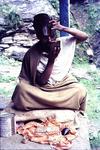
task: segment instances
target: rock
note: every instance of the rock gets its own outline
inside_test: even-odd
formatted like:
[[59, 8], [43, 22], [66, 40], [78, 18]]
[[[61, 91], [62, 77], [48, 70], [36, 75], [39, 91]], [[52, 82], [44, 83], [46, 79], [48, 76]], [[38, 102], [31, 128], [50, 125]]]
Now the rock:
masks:
[[97, 68], [100, 68], [100, 54], [97, 58], [96, 65]]
[[7, 44], [0, 44], [0, 48], [8, 48], [10, 46]]
[[6, 29], [2, 26], [0, 26], [0, 41], [1, 39], [4, 35], [6, 33]]
[[10, 56], [13, 55], [20, 55], [20, 53], [26, 53], [28, 49], [26, 48], [25, 48], [18, 46], [12, 46], [8, 48], [5, 50], [6, 55]]
[[4, 51], [4, 48], [2, 47], [0, 47], [0, 53]]
[[[7, 0], [6, 3], [9, 7], [14, 8], [16, 8], [16, 13], [18, 13], [22, 19], [28, 19], [33, 20], [34, 15], [38, 14], [39, 13], [43, 13], [41, 12], [46, 13], [47, 13], [52, 16], [57, 16], [57, 13], [55, 9], [53, 8], [48, 0], [26, 0], [28, 1], [22, 0]], [[5, 3], [5, 1], [2, 1], [0, 2], [3, 6]]]
[[88, 71], [83, 69], [84, 68], [80, 68], [78, 69], [73, 67], [72, 69], [71, 67], [70, 73], [74, 75], [78, 80], [83, 79], [90, 80], [91, 82], [92, 78], [89, 73], [90, 72], [86, 72]]
[[[14, 13], [18, 14], [20, 17], [21, 24], [16, 29], [12, 27], [12, 29], [9, 28], [9, 31], [7, 28], [7, 20], [5, 20], [4, 15], [0, 14], [0, 22], [1, 26], [0, 31], [0, 37], [2, 45], [0, 46], [0, 50], [1, 52], [4, 51], [4, 54], [8, 56], [12, 57], [18, 60], [22, 61], [23, 57], [25, 53], [31, 46], [37, 42], [37, 38], [36, 38], [34, 30], [33, 23], [32, 23], [34, 15], [38, 14], [39, 13], [47, 13], [51, 16], [55, 16], [58, 17], [57, 12], [52, 6], [48, 0], [11, 0], [1, 0], [0, 2], [1, 6], [7, 6], [8, 10], [8, 12], [6, 12], [6, 16], [12, 13], [11, 16]], [[12, 21], [16, 18], [13, 18], [10, 23], [12, 26], [12, 22], [14, 25], [14, 21]], [[6, 45], [9, 45], [7, 48]], [[3, 49], [2, 47], [3, 45]], [[13, 9], [14, 8], [16, 9]], [[8, 18], [9, 20], [9, 17]]]
[[10, 56], [10, 57], [16, 59], [14, 60], [22, 61], [25, 54], [25, 52], [23, 52], [17, 53], [15, 50]]
[[1, 43], [9, 44], [13, 44], [13, 37], [6, 37], [2, 39]]
[[[4, 18], [0, 16], [0, 25], [4, 25]], [[1, 27], [0, 26], [0, 28], [1, 28]]]
[[9, 45], [7, 44], [0, 44], [0, 52], [4, 52], [5, 50], [5, 48], [9, 48]]

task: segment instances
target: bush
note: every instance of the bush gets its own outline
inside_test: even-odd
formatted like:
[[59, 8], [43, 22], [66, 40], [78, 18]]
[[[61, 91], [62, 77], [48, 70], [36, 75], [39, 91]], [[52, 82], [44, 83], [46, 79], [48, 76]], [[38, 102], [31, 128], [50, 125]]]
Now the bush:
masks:
[[0, 14], [4, 19], [5, 25], [6, 27], [4, 28], [11, 29], [16, 29], [21, 25], [22, 21], [21, 17], [16, 13], [17, 6], [16, 8], [11, 8], [13, 7], [5, 3], [4, 5], [0, 4]]
[[13, 12], [10, 12], [6, 17], [5, 15], [5, 19], [4, 17], [7, 27], [7, 28], [12, 29], [17, 29], [21, 24], [21, 20], [20, 16], [16, 13], [12, 11]]

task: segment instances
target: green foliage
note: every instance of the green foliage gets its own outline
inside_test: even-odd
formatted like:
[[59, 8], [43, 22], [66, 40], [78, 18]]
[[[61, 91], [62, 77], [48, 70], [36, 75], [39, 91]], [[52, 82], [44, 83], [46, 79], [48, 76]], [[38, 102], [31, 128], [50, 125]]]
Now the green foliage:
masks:
[[99, 15], [100, 11], [100, 7], [97, 6], [97, 7], [94, 5], [89, 5], [88, 10], [87, 8], [88, 19], [88, 23], [86, 27], [86, 31], [91, 34], [92, 34], [96, 31], [94, 30], [99, 30], [100, 32], [100, 25], [99, 27], [98, 22], [100, 18], [100, 13]]
[[17, 29], [22, 23], [22, 19], [21, 18], [16, 12], [17, 7], [15, 8], [14, 8], [11, 6], [5, 3], [6, 4], [2, 5], [0, 3], [0, 12], [1, 14], [4, 18], [5, 24], [7, 27], [7, 29]]
[[[92, 137], [94, 138], [90, 140], [90, 143], [92, 148], [96, 148], [96, 146], [98, 150], [100, 149], [98, 149], [100, 146], [100, 131], [97, 136], [98, 137]], [[91, 134], [90, 136], [92, 136]]]
[[92, 68], [92, 66], [88, 64], [86, 60], [84, 61], [77, 56], [74, 59], [73, 67], [77, 68], [77, 69], [79, 68], [80, 70], [80, 68], [84, 70], [87, 70], [86, 75], [87, 77], [86, 78], [84, 77], [81, 78], [77, 77], [78, 81], [86, 87], [87, 93], [87, 107], [86, 111], [90, 120], [92, 119], [93, 120], [98, 120], [100, 115], [100, 106], [99, 108], [100, 104], [100, 70], [96, 69], [96, 70]]
[[5, 89], [0, 87], [0, 95], [4, 95], [5, 97], [9, 97], [9, 96], [11, 93], [12, 92], [8, 90], [10, 89], [6, 89], [5, 91]]
[[88, 59], [87, 61], [87, 57], [83, 56], [84, 57], [79, 57], [76, 53], [73, 61], [73, 64], [78, 67], [80, 67], [80, 65], [82, 65], [86, 63], [87, 63]]
[[0, 75], [0, 83], [5, 83], [3, 82], [9, 83], [16, 80], [16, 78], [15, 77], [7, 76], [6, 77], [6, 73], [5, 75]]
[[17, 66], [21, 65], [21, 62], [15, 60], [10, 58], [10, 59], [7, 57], [3, 55], [1, 56], [0, 57], [0, 67], [1, 65], [6, 66], [10, 66], [8, 65], [13, 66]]
[[5, 16], [10, 13], [11, 9], [11, 7], [7, 4], [5, 3], [4, 5], [0, 4], [0, 14], [3, 16]]
[[88, 100], [87, 103], [87, 113], [89, 117], [89, 119], [95, 119], [93, 120], [99, 119], [100, 113], [100, 108], [98, 107], [100, 104], [100, 100], [99, 102], [100, 98], [99, 100], [100, 94], [100, 89], [97, 90], [97, 86], [100, 85], [100, 76], [98, 72], [99, 71], [91, 71], [88, 66], [88, 71], [87, 73], [90, 78], [91, 76], [91, 79], [89, 80], [85, 79], [81, 79], [80, 82], [83, 83], [87, 90], [88, 95], [87, 100]]
[[84, 64], [88, 63], [88, 59], [84, 54], [84, 49], [81, 48], [81, 46], [78, 47], [80, 47], [79, 52], [76, 50], [78, 52], [76, 52], [73, 60], [73, 64], [78, 67], [80, 67], [80, 65], [86, 65]]
[[6, 68], [10, 66], [10, 67], [14, 68], [12, 67], [19, 67], [21, 64], [22, 63], [14, 60], [15, 59], [10, 59], [5, 56], [0, 56], [0, 85], [3, 85], [1, 86], [0, 87], [0, 95], [4, 96], [5, 97], [10, 97], [11, 96], [13, 91], [16, 84], [16, 80], [17, 80], [16, 74], [9, 74], [8, 76], [8, 70], [4, 75], [4, 70], [3, 71], [2, 73], [2, 67], [4, 67], [4, 69]]
[[6, 24], [8, 28], [13, 29], [17, 29], [21, 24], [21, 20], [20, 16], [16, 13], [12, 11], [13, 12], [10, 12], [7, 16], [6, 15], [4, 19], [5, 19]]
[[[89, 120], [92, 120], [94, 122], [98, 122], [98, 120], [100, 124], [100, 106], [99, 108], [100, 104], [100, 91], [99, 87], [97, 90], [98, 85], [100, 88], [100, 74], [99, 70], [93, 71], [91, 69], [89, 64], [88, 66], [88, 64], [84, 62], [85, 63], [81, 64], [81, 68], [83, 68], [83, 70], [87, 68], [88, 68], [87, 74], [90, 78], [91, 79], [81, 78], [77, 79], [81, 82], [80, 83], [84, 85], [85, 88], [86, 86], [87, 94], [87, 105], [86, 110]], [[100, 145], [100, 133], [96, 133], [96, 137], [94, 134], [95, 133], [91, 133], [89, 134], [91, 147], [96, 148], [94, 147], [99, 147]], [[78, 69], [78, 66], [80, 69], [80, 67], [79, 63], [77, 66], [77, 64], [75, 65]]]
[[59, 12], [59, 1], [57, 0], [49, 0], [49, 1], [53, 7], [53, 8], [57, 10], [58, 14]]

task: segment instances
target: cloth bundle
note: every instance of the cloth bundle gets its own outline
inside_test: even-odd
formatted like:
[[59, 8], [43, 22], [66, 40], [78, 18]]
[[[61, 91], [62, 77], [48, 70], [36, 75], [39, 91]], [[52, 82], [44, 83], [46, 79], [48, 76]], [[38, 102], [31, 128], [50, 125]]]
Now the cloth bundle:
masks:
[[[58, 122], [55, 117], [56, 116], [50, 116], [52, 117], [47, 117], [45, 120], [40, 122], [40, 123], [35, 121], [31, 121], [25, 124], [19, 124], [17, 128], [17, 133], [23, 136], [24, 137], [22, 142], [25, 143], [27, 143], [27, 141], [31, 141], [43, 144], [49, 144], [54, 148], [58, 150], [59, 149], [66, 149], [64, 148], [69, 149], [72, 145], [72, 140], [76, 138], [77, 136], [77, 129], [76, 131], [74, 124], [73, 126], [72, 122]], [[68, 132], [65, 131], [68, 130]]]

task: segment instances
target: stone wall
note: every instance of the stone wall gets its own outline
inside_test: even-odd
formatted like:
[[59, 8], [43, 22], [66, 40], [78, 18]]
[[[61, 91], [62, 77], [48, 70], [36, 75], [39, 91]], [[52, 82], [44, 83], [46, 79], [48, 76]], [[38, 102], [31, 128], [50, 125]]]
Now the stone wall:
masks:
[[[34, 31], [33, 25], [32, 23], [34, 15], [38, 14], [39, 13], [47, 13], [51, 16], [55, 16], [58, 17], [56, 10], [54, 9], [48, 1], [49, 0], [1, 0], [0, 2], [0, 6], [3, 7], [5, 6], [6, 8], [4, 11], [7, 9], [8, 9], [9, 12], [4, 13], [2, 10], [2, 13], [0, 15], [0, 53], [16, 59], [22, 61], [24, 55], [27, 50], [37, 41]], [[5, 21], [5, 15], [8, 15], [6, 14], [11, 12], [15, 12], [20, 16], [21, 20], [21, 25], [15, 29], [13, 28], [11, 29], [7, 28], [7, 21]]]

